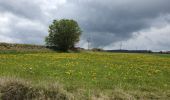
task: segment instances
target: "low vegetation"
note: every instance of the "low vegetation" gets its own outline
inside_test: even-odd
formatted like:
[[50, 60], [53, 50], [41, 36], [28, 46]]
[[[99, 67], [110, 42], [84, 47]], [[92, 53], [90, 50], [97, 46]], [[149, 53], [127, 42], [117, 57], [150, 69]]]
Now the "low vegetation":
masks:
[[50, 52], [54, 52], [54, 51], [49, 49], [44, 46], [39, 45], [25, 44], [16, 44], [4, 43], [0, 43], [0, 52], [1, 54], [8, 53], [41, 53]]
[[0, 92], [1, 99], [5, 100], [13, 98], [17, 98], [34, 99], [40, 98], [46, 100], [46, 98], [53, 99], [59, 98], [62, 100], [70, 99], [71, 100], [92, 100], [103, 99], [107, 100], [111, 99], [120, 100], [152, 100], [150, 99], [166, 100], [170, 99], [170, 55], [146, 54], [138, 54], [118, 53], [92, 52], [70, 53], [59, 53], [49, 52], [47, 53], [26, 53], [22, 54], [18, 53], [14, 53], [0, 54], [0, 78], [1, 76], [0, 85]]

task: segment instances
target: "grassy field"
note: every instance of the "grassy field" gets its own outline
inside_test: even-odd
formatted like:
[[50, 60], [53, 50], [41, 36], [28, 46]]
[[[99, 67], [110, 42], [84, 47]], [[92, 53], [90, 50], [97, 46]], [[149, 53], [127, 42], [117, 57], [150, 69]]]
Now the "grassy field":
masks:
[[[156, 100], [170, 100], [170, 55], [150, 54], [138, 54], [116, 53], [93, 52], [71, 53], [55, 53], [50, 53], [14, 53], [0, 54], [0, 71], [1, 83], [0, 87], [2, 97], [6, 92], [1, 91], [5, 86], [2, 85], [12, 82], [20, 82], [20, 84], [26, 84], [29, 88], [29, 85], [38, 89], [40, 88], [43, 91], [50, 91], [51, 95], [49, 98], [55, 98], [53, 95], [56, 95], [58, 92], [51, 93], [51, 91], [55, 91], [56, 87], [61, 87], [64, 92], [61, 92], [67, 97], [63, 99], [72, 99], [83, 100], [81, 99], [90, 100], [99, 100], [97, 99], [106, 100], [140, 100]], [[48, 95], [49, 92], [45, 92]]]

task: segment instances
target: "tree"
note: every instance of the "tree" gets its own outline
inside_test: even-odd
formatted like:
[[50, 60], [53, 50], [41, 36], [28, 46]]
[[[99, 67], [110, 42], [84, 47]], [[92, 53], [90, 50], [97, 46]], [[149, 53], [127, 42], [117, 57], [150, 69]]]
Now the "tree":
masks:
[[54, 20], [52, 24], [49, 27], [49, 36], [46, 37], [45, 42], [46, 40], [46, 45], [50, 47], [53, 46], [51, 47], [56, 47], [61, 50], [63, 51], [67, 51], [68, 49], [73, 48], [75, 44], [79, 41], [79, 38], [81, 34], [81, 30], [77, 22], [73, 20], [66, 19], [63, 19], [59, 20]]

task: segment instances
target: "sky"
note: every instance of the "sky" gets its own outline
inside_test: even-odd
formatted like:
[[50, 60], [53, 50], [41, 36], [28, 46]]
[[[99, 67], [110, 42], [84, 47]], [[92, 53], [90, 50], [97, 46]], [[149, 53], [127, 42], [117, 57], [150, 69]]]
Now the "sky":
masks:
[[17, 43], [38, 44], [45, 45], [44, 39], [48, 34], [48, 27], [54, 19], [58, 20], [63, 19], [73, 19], [77, 21], [83, 31], [81, 37], [80, 42], [76, 45], [87, 49], [87, 40], [91, 41], [90, 42], [90, 48], [115, 49], [137, 49], [158, 51], [161, 50], [170, 50], [170, 0], [0, 0], [0, 42]]

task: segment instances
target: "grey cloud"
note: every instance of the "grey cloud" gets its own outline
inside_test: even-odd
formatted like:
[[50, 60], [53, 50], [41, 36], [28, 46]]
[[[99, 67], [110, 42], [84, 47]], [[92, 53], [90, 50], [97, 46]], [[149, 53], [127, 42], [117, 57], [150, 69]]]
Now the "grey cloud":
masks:
[[1, 5], [0, 7], [1, 11], [4, 11], [13, 13], [18, 16], [28, 18], [33, 20], [36, 19], [40, 19], [42, 17], [43, 13], [39, 6], [38, 5], [38, 4], [33, 1], [23, 0], [0, 0], [0, 5]]
[[[44, 36], [47, 35], [48, 26], [51, 22], [54, 19], [69, 18], [77, 20], [81, 27], [82, 27], [83, 33], [81, 37], [82, 41], [86, 41], [91, 36], [92, 47], [104, 47], [113, 43], [121, 41], [125, 41], [134, 37], [134, 33], [136, 33], [142, 30], [146, 30], [156, 26], [157, 25], [160, 27], [164, 27], [164, 24], [161, 24], [162, 19], [158, 18], [161, 16], [165, 16], [170, 14], [170, 5], [169, 7], [170, 1], [168, 0], [67, 0], [61, 5], [57, 4], [56, 0], [44, 0], [51, 3], [48, 4], [52, 4], [55, 2], [53, 6], [56, 6], [56, 8], [46, 10], [42, 9], [41, 0], [30, 1], [26, 0], [0, 0], [0, 13], [5, 12], [10, 12], [15, 16], [19, 18], [24, 18], [35, 23], [39, 22], [44, 27], [37, 30], [38, 26], [31, 25], [27, 25], [23, 27], [19, 27], [10, 25], [9, 28], [13, 31], [7, 36], [19, 39], [23, 42], [28, 42], [33, 41], [30, 43], [43, 43]], [[169, 16], [163, 19], [166, 24], [169, 24]], [[44, 8], [50, 7], [52, 5], [45, 5]], [[59, 3], [62, 0], [58, 0]], [[11, 24], [15, 24], [12, 21]], [[23, 37], [29, 37], [26, 39]], [[19, 21], [21, 20], [16, 20]]]
[[[166, 0], [152, 0], [148, 1], [144, 0], [143, 1], [129, 0], [125, 3], [124, 4], [122, 0], [118, 1], [108, 0], [104, 1], [102, 0], [97, 1], [97, 0], [90, 1], [84, 2], [86, 1], [79, 1], [77, 0], [77, 8], [79, 13], [79, 17], [78, 19], [85, 32], [90, 33], [99, 33], [100, 36], [96, 36], [94, 42], [94, 46], [98, 46], [100, 44], [102, 44], [99, 46], [105, 46], [107, 42], [108, 44], [114, 42], [131, 38], [133, 36], [133, 32], [140, 31], [140, 30], [152, 27], [150, 24], [151, 24], [152, 20], [162, 15], [166, 14], [170, 12], [170, 7], [169, 5], [170, 1]], [[106, 33], [114, 34], [113, 36], [111, 35], [108, 36], [108, 42], [106, 38], [104, 37], [108, 34]], [[104, 42], [103, 44], [99, 43], [99, 39]], [[76, 0], [71, 1], [75, 3]], [[103, 36], [103, 38], [99, 37]], [[110, 39], [112, 36], [112, 40]], [[116, 39], [119, 38], [120, 40]], [[83, 37], [86, 38], [88, 37]]]

